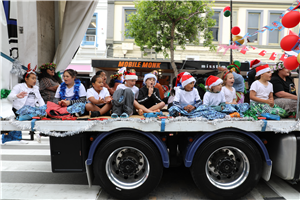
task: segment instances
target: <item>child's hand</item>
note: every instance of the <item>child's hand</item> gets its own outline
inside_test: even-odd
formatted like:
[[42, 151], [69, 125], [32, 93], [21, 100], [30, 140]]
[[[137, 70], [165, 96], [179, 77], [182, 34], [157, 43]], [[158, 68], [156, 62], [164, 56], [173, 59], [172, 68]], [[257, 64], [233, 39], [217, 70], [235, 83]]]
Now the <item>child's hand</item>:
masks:
[[25, 98], [23, 97], [27, 96], [27, 92], [23, 91], [16, 95], [17, 97], [18, 98]]
[[102, 104], [106, 103], [105, 100], [106, 99], [100, 98], [99, 99], [97, 104]]
[[148, 96], [150, 97], [153, 93], [154, 90], [153, 87], [150, 87], [148, 90]]
[[110, 96], [109, 96], [105, 98], [106, 103], [109, 103], [114, 99]]
[[273, 99], [269, 99], [267, 100], [269, 105], [271, 106], [269, 107], [274, 107], [274, 100]]
[[70, 101], [65, 100], [61, 100], [61, 105], [62, 107], [66, 107], [70, 105]]
[[184, 107], [184, 111], [185, 109], [188, 113], [195, 109], [195, 107], [191, 105], [188, 105]]

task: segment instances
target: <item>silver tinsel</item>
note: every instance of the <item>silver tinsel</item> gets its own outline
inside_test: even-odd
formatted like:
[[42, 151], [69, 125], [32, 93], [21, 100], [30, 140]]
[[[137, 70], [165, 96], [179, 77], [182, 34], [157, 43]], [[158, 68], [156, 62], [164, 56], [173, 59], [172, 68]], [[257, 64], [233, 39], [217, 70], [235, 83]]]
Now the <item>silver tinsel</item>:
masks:
[[22, 67], [22, 65], [20, 61], [19, 60], [15, 60], [13, 63], [12, 69], [11, 69], [10, 73], [14, 74], [20, 78], [23, 78], [24, 73], [26, 72]]
[[[268, 124], [268, 122], [266, 128], [271, 131], [277, 133], [284, 133], [286, 134], [296, 130], [299, 129], [300, 124], [300, 120], [298, 120], [295, 124], [289, 127], [278, 128], [274, 128], [273, 126]], [[260, 120], [260, 124], [262, 128], [264, 125], [264, 121], [262, 120]]]
[[[154, 118], [137, 119], [135, 118], [117, 118], [115, 119], [110, 119], [102, 121], [94, 120], [96, 121], [88, 121], [88, 125], [84, 126], [85, 127], [80, 127], [75, 131], [60, 132], [52, 131], [48, 129], [46, 129], [37, 125], [36, 124], [34, 128], [36, 132], [37, 131], [46, 135], [57, 137], [63, 137], [75, 135], [83, 132], [88, 131], [93, 127], [99, 124], [105, 125], [109, 123], [112, 123], [118, 121], [128, 121], [142, 123], [159, 123], [161, 126], [161, 120]], [[171, 118], [165, 119], [165, 124], [177, 122], [182, 121], [193, 121], [206, 122], [215, 125], [222, 122], [229, 121], [254, 121], [253, 118], [246, 117], [244, 118], [232, 118], [218, 119], [211, 121], [207, 120], [207, 119], [202, 117], [194, 118], [190, 118], [179, 116], [181, 117]], [[17, 121], [13, 119], [10, 123], [17, 127], [21, 130], [29, 130], [31, 129], [31, 125], [24, 125], [24, 122], [20, 121]]]

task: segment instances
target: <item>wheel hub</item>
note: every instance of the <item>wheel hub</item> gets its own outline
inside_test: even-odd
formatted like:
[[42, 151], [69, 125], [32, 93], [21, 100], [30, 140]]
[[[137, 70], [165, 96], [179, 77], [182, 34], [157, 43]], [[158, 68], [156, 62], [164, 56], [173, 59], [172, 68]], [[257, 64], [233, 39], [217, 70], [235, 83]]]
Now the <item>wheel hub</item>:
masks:
[[228, 177], [234, 175], [234, 174], [236, 171], [236, 165], [234, 160], [229, 157], [225, 157], [221, 159], [220, 159], [216, 167], [216, 168], [218, 172], [221, 176]]
[[125, 176], [131, 176], [135, 174], [138, 170], [138, 161], [135, 159], [131, 157], [124, 157], [126, 158], [122, 158], [119, 163], [119, 167], [118, 167], [120, 171], [120, 173], [121, 173]]

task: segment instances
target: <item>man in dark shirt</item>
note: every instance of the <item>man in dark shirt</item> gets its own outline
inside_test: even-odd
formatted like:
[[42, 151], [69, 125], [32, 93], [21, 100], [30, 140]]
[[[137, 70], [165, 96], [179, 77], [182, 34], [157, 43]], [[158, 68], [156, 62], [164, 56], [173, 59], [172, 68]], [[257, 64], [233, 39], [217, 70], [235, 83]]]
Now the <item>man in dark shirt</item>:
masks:
[[275, 71], [270, 82], [273, 84], [274, 98], [274, 100], [275, 104], [284, 109], [288, 112], [293, 113], [291, 112], [296, 112], [297, 106], [297, 98], [295, 86], [293, 81], [291, 77], [290, 76], [290, 70], [289, 70], [285, 68], [284, 67], [282, 62], [276, 64]]

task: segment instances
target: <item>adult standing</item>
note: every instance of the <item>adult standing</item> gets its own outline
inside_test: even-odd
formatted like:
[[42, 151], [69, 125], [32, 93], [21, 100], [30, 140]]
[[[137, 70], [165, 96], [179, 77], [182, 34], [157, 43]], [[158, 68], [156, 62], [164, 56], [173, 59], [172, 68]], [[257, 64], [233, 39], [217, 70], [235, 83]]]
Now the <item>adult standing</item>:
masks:
[[40, 71], [40, 74], [38, 75], [39, 83], [39, 90], [42, 97], [45, 103], [47, 104], [48, 101], [53, 101], [55, 93], [57, 89], [62, 82], [61, 78], [56, 73], [55, 74], [56, 64], [52, 63], [47, 63], [45, 64], [44, 64], [39, 67]]
[[283, 64], [282, 62], [278, 62], [274, 68], [273, 66], [273, 74], [270, 82], [273, 84], [274, 98], [274, 100], [275, 104], [287, 111], [289, 113], [291, 113], [296, 112], [297, 108], [297, 97], [296, 92], [295, 85], [290, 75], [290, 70], [286, 69]]

